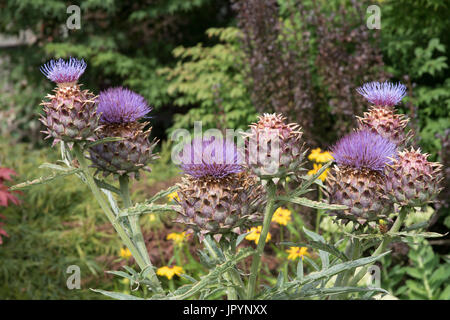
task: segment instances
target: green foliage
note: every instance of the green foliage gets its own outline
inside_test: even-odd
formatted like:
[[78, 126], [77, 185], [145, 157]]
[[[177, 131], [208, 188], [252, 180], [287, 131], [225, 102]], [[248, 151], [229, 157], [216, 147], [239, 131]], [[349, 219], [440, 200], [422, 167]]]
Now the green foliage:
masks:
[[175, 67], [158, 70], [160, 74], [165, 75], [170, 82], [167, 93], [174, 98], [174, 103], [179, 106], [187, 106], [192, 105], [196, 106], [190, 109], [186, 115], [175, 115], [175, 123], [172, 129], [192, 127], [194, 121], [202, 120], [204, 128], [244, 128], [255, 119], [256, 115], [244, 83], [243, 64], [243, 54], [238, 45], [239, 29], [232, 27], [220, 29], [211, 28], [207, 30], [208, 37], [218, 37], [221, 42], [211, 47], [205, 47], [200, 43], [193, 47], [177, 47], [172, 53], [179, 60]]
[[385, 287], [397, 297], [403, 299], [407, 299], [446, 300], [450, 299], [450, 286], [448, 280], [450, 277], [450, 261], [448, 257], [442, 257], [438, 254], [434, 252], [432, 247], [424, 238], [413, 238], [414, 242], [409, 245], [410, 249], [408, 255], [409, 261], [408, 265], [404, 266], [400, 264], [393, 265], [391, 257], [385, 257], [382, 263], [383, 268], [382, 275], [383, 287]]
[[[411, 103], [409, 113], [416, 117], [413, 121], [418, 127], [421, 139], [420, 144], [424, 150], [431, 153], [436, 160], [436, 152], [441, 147], [436, 134], [444, 132], [450, 125], [450, 71], [448, 57], [448, 52], [450, 48], [450, 39], [448, 33], [450, 23], [447, 17], [450, 9], [449, 1], [439, 0], [429, 0], [413, 1], [401, 0], [399, 1], [385, 1], [381, 3], [382, 17], [382, 48], [388, 69], [394, 76], [407, 84], [412, 96], [405, 100]], [[415, 111], [412, 105], [418, 107]]]
[[[18, 139], [29, 141], [30, 137], [37, 137], [31, 142], [40, 144], [39, 123], [35, 114], [41, 110], [39, 104], [45, 92], [49, 92], [53, 86], [39, 71], [39, 65], [52, 58], [74, 56], [85, 59], [88, 63], [88, 68], [81, 81], [87, 87], [96, 93], [105, 87], [123, 85], [142, 94], [155, 109], [171, 106], [171, 99], [167, 92], [167, 81], [155, 71], [173, 64], [172, 50], [179, 45], [191, 46], [201, 41], [208, 41], [204, 33], [207, 28], [225, 26], [229, 20], [227, 13], [227, 1], [199, 0], [190, 1], [180, 0], [158, 1], [160, 2], [111, 0], [106, 1], [90, 0], [81, 2], [81, 28], [71, 30], [65, 29], [66, 21], [72, 13], [67, 13], [68, 2], [61, 0], [37, 1], [26, 0], [22, 1], [14, 0], [4, 3], [0, 12], [0, 33], [7, 36], [17, 36], [24, 30], [29, 30], [35, 38], [29, 44], [9, 47], [0, 51], [0, 65], [9, 86], [8, 90], [0, 89], [0, 103], [0, 111], [14, 109], [14, 119], [19, 119], [17, 124], [22, 132], [15, 133]], [[163, 131], [170, 125], [170, 120], [160, 121]], [[166, 110], [160, 111], [167, 116]], [[154, 134], [162, 135], [160, 131]]]
[[[119, 239], [102, 228], [106, 221], [88, 189], [76, 176], [55, 180], [50, 184], [37, 186], [23, 191], [21, 206], [11, 206], [3, 212], [7, 219], [9, 236], [0, 248], [0, 296], [5, 299], [96, 299], [100, 297], [89, 290], [89, 286], [95, 285], [102, 288], [113, 288], [114, 282], [106, 281], [103, 271], [106, 266], [104, 257], [109, 257], [114, 260], [120, 246]], [[56, 151], [35, 151], [28, 149], [24, 144], [6, 147], [2, 142], [0, 146], [0, 157], [3, 163], [12, 167], [19, 173], [18, 180], [29, 180], [43, 172], [37, 168], [41, 162], [55, 160], [58, 155]], [[69, 265], [78, 265], [81, 270], [81, 289], [68, 290], [66, 280], [69, 275], [66, 271]]]

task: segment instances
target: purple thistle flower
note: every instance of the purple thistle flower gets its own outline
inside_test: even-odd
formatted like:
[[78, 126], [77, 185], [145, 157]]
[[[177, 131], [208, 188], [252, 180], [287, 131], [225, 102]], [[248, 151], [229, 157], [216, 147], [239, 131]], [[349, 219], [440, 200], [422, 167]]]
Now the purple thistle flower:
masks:
[[148, 113], [151, 109], [144, 98], [140, 95], [128, 89], [120, 87], [110, 88], [99, 93], [97, 112], [101, 114], [100, 121], [104, 123], [127, 123], [134, 122]]
[[228, 140], [216, 139], [213, 137], [208, 139], [204, 137], [203, 139], [197, 138], [194, 139], [185, 145], [180, 153], [181, 163], [180, 168], [186, 173], [196, 178], [200, 178], [206, 176], [211, 176], [215, 178], [224, 178], [224, 177], [234, 173], [238, 173], [243, 171], [243, 160], [234, 142]]
[[349, 134], [340, 139], [331, 149], [336, 162], [340, 166], [347, 166], [357, 168], [366, 168], [377, 171], [382, 171], [386, 164], [391, 164], [392, 162], [391, 158], [396, 158], [397, 154], [396, 145], [378, 134], [365, 130], [361, 130]]
[[365, 83], [362, 87], [357, 88], [357, 92], [366, 98], [370, 102], [377, 106], [393, 106], [399, 103], [403, 98], [406, 94], [406, 86], [400, 83], [394, 84], [386, 81], [382, 83], [376, 82]]
[[45, 64], [40, 67], [40, 70], [47, 78], [56, 83], [67, 83], [76, 82], [79, 78], [84, 72], [87, 66], [86, 62], [83, 59], [79, 60], [75, 58], [70, 57], [69, 62], [62, 59], [56, 60], [51, 60]]

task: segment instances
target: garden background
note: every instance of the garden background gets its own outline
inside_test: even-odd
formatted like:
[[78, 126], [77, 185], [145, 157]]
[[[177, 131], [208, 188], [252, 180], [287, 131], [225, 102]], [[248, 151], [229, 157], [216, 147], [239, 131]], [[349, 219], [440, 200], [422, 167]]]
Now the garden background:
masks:
[[[449, 195], [450, 68], [448, 64], [450, 45], [450, 3], [445, 0], [392, 1], [280, 0], [257, 1], [193, 0], [136, 1], [94, 0], [74, 2], [51, 0], [11, 0], [0, 3], [0, 167], [13, 169], [17, 174], [11, 177], [18, 182], [42, 175], [39, 163], [57, 161], [59, 149], [45, 141], [38, 115], [41, 110], [40, 102], [53, 87], [38, 70], [48, 59], [71, 56], [85, 59], [89, 66], [82, 78], [83, 85], [96, 93], [108, 87], [123, 85], [143, 95], [153, 108], [151, 113], [152, 135], [163, 141], [158, 145], [160, 158], [133, 188], [133, 196], [139, 201], [179, 181], [179, 170], [171, 162], [170, 132], [178, 128], [192, 129], [194, 121], [202, 121], [203, 128], [245, 128], [254, 121], [259, 112], [282, 112], [291, 121], [301, 124], [308, 147], [325, 149], [355, 126], [353, 114], [361, 115], [368, 107], [354, 89], [368, 81], [400, 81], [408, 87], [408, 95], [398, 109], [411, 118], [410, 126], [417, 134], [417, 144], [430, 155], [430, 160], [442, 162], [446, 169], [445, 188], [438, 201], [424, 215], [433, 215], [427, 230], [444, 233], [450, 228]], [[134, 264], [121, 249], [120, 243], [86, 186], [72, 177], [15, 194], [21, 203], [0, 207], [0, 231], [4, 230], [0, 247], [0, 299], [103, 299], [88, 288], [130, 291], [128, 284], [104, 272]], [[392, 257], [383, 261], [382, 286], [401, 299], [433, 299], [449, 297], [449, 241], [448, 237], [421, 242], [418, 246], [394, 245]], [[189, 274], [202, 271], [195, 259], [195, 243], [177, 245], [166, 237], [170, 233], [184, 231], [167, 217], [151, 215], [145, 218], [145, 239], [154, 264], [160, 266], [186, 258], [185, 271]], [[327, 238], [333, 237], [333, 229], [325, 218], [318, 227], [315, 212], [299, 212], [291, 208], [294, 221], [321, 232]], [[276, 270], [285, 266], [287, 253], [273, 248], [265, 262], [266, 281], [271, 282]], [[73, 264], [81, 266], [82, 290], [68, 290], [66, 268]], [[74, 4], [81, 8], [81, 28], [70, 30], [65, 27], [68, 18], [67, 7]], [[365, 9], [374, 4], [381, 8], [381, 29], [368, 29], [366, 22], [370, 15]], [[282, 224], [271, 230], [273, 241], [279, 240]], [[295, 234], [291, 226], [285, 232]]]

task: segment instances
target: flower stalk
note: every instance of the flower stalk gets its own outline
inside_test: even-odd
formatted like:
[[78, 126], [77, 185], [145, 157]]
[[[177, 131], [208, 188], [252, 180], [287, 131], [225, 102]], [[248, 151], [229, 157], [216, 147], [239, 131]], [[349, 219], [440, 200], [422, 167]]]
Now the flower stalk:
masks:
[[255, 295], [257, 279], [257, 276], [259, 272], [261, 259], [264, 249], [271, 221], [274, 213], [275, 198], [276, 186], [269, 179], [266, 186], [267, 198], [267, 205], [265, 210], [262, 230], [260, 236], [251, 266], [250, 275], [247, 291], [247, 299], [253, 299]]
[[157, 278], [152, 266], [145, 261], [140, 252], [128, 236], [124, 229], [117, 220], [115, 215], [109, 206], [105, 198], [101, 193], [89, 171], [87, 162], [84, 156], [83, 151], [79, 144], [75, 143], [73, 147], [73, 150], [83, 172], [85, 180], [108, 219], [126, 246], [130, 251], [135, 259], [141, 270], [145, 270], [150, 266], [149, 276], [150, 280], [154, 283], [159, 293], [163, 293], [163, 290], [159, 281]]

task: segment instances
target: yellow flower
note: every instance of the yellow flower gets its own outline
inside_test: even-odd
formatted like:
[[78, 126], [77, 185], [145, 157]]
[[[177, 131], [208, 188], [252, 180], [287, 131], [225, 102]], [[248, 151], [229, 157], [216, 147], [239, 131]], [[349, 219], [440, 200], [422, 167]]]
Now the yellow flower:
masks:
[[129, 259], [132, 255], [129, 249], [127, 248], [121, 248], [119, 253], [120, 257], [124, 258], [125, 259]]
[[[260, 236], [262, 230], [262, 226], [257, 226], [259, 227], [253, 227], [249, 230], [247, 230], [247, 232], [251, 232], [245, 238], [246, 240], [253, 241], [256, 243], [254, 244], [258, 244]], [[268, 242], [271, 238], [271, 236], [270, 231], [267, 235], [266, 242]]]
[[316, 162], [323, 162], [321, 163], [327, 162], [334, 159], [334, 158], [330, 152], [326, 151], [325, 152], [319, 153], [316, 157]]
[[278, 223], [278, 224], [286, 226], [289, 221], [291, 221], [291, 211], [288, 209], [287, 209], [280, 207], [275, 212], [273, 216], [272, 221]]
[[180, 201], [180, 199], [177, 192], [175, 192], [177, 191], [173, 192], [168, 195], [167, 196], [167, 197], [169, 201], [173, 201], [174, 199], [178, 199], [176, 200]]
[[173, 240], [174, 244], [179, 245], [186, 239], [186, 232], [181, 232], [183, 233], [172, 233], [168, 234], [166, 239], [169, 240]]
[[312, 150], [311, 151], [311, 152], [309, 156], [308, 157], [309, 160], [311, 161], [316, 160], [317, 156], [321, 153], [321, 148], [317, 148]]
[[307, 251], [307, 247], [291, 247], [285, 252], [289, 253], [288, 258], [290, 260], [295, 260], [300, 257], [301, 257], [303, 260], [305, 255], [309, 256], [310, 255]]
[[[308, 171], [308, 175], [313, 175], [317, 173], [323, 165], [314, 163], [313, 166], [314, 167], [313, 169]], [[322, 180], [323, 181], [325, 181], [326, 178], [328, 173], [329, 168], [327, 168], [318, 178]]]
[[310, 161], [321, 162], [327, 162], [334, 159], [330, 152], [327, 151], [321, 152], [321, 148], [317, 148], [310, 151], [312, 152], [309, 154], [308, 158]]
[[165, 267], [158, 268], [156, 273], [160, 276], [164, 276], [168, 278], [170, 280], [172, 279], [174, 275], [176, 275], [180, 276], [180, 274], [184, 273], [184, 271], [182, 267], [178, 266], [171, 266], [173, 267], [163, 266]]

